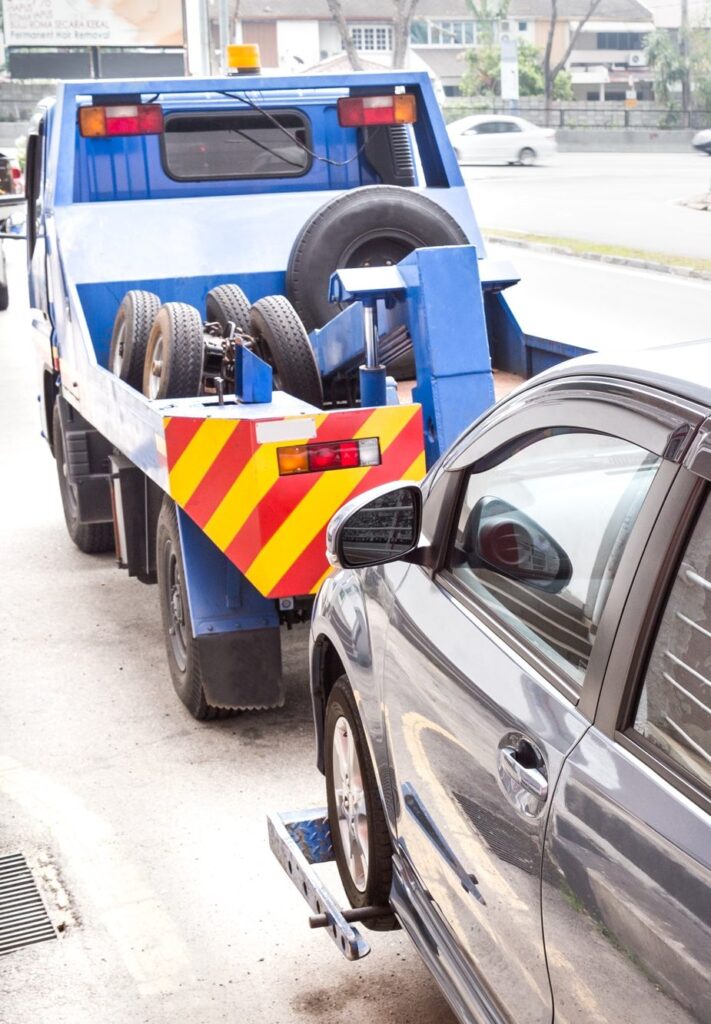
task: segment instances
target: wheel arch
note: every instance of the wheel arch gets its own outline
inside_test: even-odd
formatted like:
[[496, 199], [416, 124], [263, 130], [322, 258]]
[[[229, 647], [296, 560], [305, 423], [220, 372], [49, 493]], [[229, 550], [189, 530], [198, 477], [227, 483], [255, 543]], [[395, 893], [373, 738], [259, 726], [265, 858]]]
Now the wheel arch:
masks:
[[342, 659], [335, 645], [327, 635], [322, 633], [313, 642], [311, 657], [311, 691], [317, 753], [317, 766], [321, 774], [325, 774], [324, 739], [324, 731], [326, 708], [330, 694], [337, 679], [347, 673]]

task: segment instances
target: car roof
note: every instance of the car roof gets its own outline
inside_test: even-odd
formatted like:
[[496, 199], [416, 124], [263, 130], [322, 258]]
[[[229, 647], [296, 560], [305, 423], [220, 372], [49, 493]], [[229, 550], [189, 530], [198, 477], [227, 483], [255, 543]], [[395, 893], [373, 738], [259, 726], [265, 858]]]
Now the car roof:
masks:
[[711, 408], [711, 337], [619, 353], [609, 351], [586, 355], [562, 362], [532, 379], [529, 385], [547, 380], [572, 376], [591, 376], [608, 377], [641, 383], [667, 392], [676, 396]]

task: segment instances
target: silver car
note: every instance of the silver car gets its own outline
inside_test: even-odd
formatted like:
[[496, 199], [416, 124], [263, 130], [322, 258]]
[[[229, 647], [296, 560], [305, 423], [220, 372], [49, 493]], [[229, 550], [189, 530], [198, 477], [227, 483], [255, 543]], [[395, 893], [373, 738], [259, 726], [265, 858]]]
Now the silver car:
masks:
[[711, 341], [639, 352], [630, 361], [589, 357], [556, 366], [492, 409], [432, 468], [421, 486], [394, 484], [358, 498], [340, 511], [329, 527], [329, 557], [339, 567], [319, 592], [312, 622], [312, 687], [319, 765], [326, 776], [330, 830], [341, 879], [353, 907], [391, 908], [370, 927], [404, 927], [462, 1022], [680, 1024], [711, 1017]]

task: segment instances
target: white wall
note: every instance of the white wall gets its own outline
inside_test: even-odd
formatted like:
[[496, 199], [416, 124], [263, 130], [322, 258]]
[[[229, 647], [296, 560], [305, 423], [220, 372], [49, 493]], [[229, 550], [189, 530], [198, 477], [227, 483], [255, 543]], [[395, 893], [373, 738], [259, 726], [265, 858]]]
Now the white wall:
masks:
[[320, 58], [319, 24], [317, 20], [309, 21], [277, 21], [277, 45], [280, 69], [296, 71], [303, 70], [318, 63]]
[[340, 34], [336, 25], [332, 22], [320, 22], [320, 52], [325, 57], [329, 57], [341, 53], [343, 49]]

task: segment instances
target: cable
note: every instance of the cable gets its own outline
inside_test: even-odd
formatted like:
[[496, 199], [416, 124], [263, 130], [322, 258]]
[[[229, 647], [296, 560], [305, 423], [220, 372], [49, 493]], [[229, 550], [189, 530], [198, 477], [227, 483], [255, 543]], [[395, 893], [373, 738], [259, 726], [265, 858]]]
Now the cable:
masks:
[[[283, 126], [272, 114], [244, 95], [236, 94], [223, 90], [216, 90], [217, 94], [232, 98], [244, 103], [264, 116], [270, 121], [298, 147], [314, 159], [334, 167], [344, 167], [359, 159], [366, 147], [369, 141], [367, 137], [354, 155], [346, 160], [340, 161], [326, 157], [315, 152]], [[379, 132], [382, 126], [377, 126], [374, 132]]]

